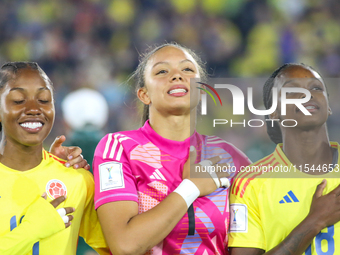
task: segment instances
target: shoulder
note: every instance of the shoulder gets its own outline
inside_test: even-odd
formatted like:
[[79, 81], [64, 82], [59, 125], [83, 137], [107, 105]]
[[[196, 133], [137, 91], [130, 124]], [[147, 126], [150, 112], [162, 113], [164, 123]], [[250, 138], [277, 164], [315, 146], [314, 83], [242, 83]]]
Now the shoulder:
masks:
[[101, 154], [102, 155], [108, 153], [110, 153], [112, 150], [119, 149], [121, 144], [123, 146], [125, 150], [135, 145], [139, 144], [141, 139], [143, 135], [139, 130], [133, 130], [131, 131], [125, 131], [113, 133], [110, 133], [104, 136], [100, 141], [97, 146], [95, 151], [95, 155]]
[[273, 158], [273, 154], [270, 154], [254, 163], [241, 169], [234, 180], [233, 185], [231, 191], [231, 195], [238, 196], [242, 198], [247, 192], [249, 194], [253, 192], [259, 193], [261, 189], [264, 184], [271, 180], [272, 175], [275, 174], [270, 168], [273, 167], [271, 159]]
[[93, 179], [93, 175], [88, 171], [82, 168], [78, 169], [74, 169], [73, 167], [67, 167], [64, 165], [67, 161], [57, 157], [49, 152], [45, 151], [44, 154], [44, 159], [46, 162], [48, 167], [53, 168], [54, 173], [63, 174], [69, 176], [69, 178], [75, 178], [77, 177], [81, 179], [89, 180]]
[[48, 161], [57, 165], [64, 166], [64, 165], [67, 161], [58, 157], [51, 153], [45, 150], [43, 150], [43, 160]]
[[44, 158], [45, 163], [43, 167], [44, 172], [48, 173], [49, 179], [56, 180], [62, 183], [67, 189], [67, 193], [69, 197], [77, 198], [78, 199], [85, 196], [90, 196], [94, 191], [94, 181], [92, 173], [82, 168], [78, 169], [74, 169], [73, 167], [67, 167], [63, 164], [67, 161], [58, 158], [51, 154], [47, 152], [44, 154], [47, 156], [45, 160]]
[[244, 155], [245, 157], [245, 154], [234, 145], [232, 143], [228, 142], [221, 138], [217, 136], [211, 136], [202, 135], [202, 136], [204, 140], [204, 145], [208, 147], [220, 147], [228, 151], [229, 152], [236, 152]]
[[140, 130], [132, 130], [130, 131], [124, 131], [113, 133], [109, 133], [107, 134], [100, 140], [99, 145], [101, 144], [105, 144], [109, 142], [116, 141], [122, 141], [132, 139], [130, 140], [135, 140], [135, 138], [142, 133], [138, 131]]
[[221, 138], [217, 136], [210, 136], [202, 135], [203, 145], [207, 147], [218, 147], [224, 150], [230, 154], [234, 159], [237, 158], [241, 159], [243, 161], [247, 162], [246, 165], [250, 164], [251, 162], [245, 154], [246, 153], [244, 153], [234, 145], [232, 143], [228, 142]]

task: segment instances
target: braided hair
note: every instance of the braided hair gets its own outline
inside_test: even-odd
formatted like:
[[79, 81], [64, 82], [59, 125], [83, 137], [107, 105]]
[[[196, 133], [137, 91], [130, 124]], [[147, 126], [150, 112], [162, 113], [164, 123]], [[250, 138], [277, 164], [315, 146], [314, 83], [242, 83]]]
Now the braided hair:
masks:
[[[276, 77], [284, 70], [289, 67], [294, 66], [305, 66], [304, 64], [286, 63], [274, 71], [272, 74], [265, 83], [263, 87], [263, 100], [265, 108], [269, 110], [272, 105], [272, 89], [274, 85]], [[266, 121], [267, 129], [267, 133], [272, 141], [276, 144], [281, 143], [283, 142], [282, 135], [282, 133], [279, 125], [277, 121], [270, 122]], [[269, 115], [265, 115], [265, 119], [269, 119]]]
[[[273, 72], [271, 76], [269, 78], [265, 83], [263, 89], [263, 100], [265, 108], [268, 109], [272, 106], [272, 89], [275, 83], [275, 80], [278, 75], [287, 68], [290, 67], [295, 66], [299, 66], [312, 70], [316, 72], [316, 71], [313, 67], [306, 65], [302, 63], [286, 63]], [[276, 144], [281, 143], [283, 142], [281, 129], [278, 123], [279, 122], [273, 122], [273, 124], [270, 122], [266, 121], [267, 127], [267, 133], [272, 141]], [[265, 119], [269, 119], [269, 115], [265, 115]], [[327, 94], [329, 97], [328, 93]]]
[[[28, 68], [30, 69], [37, 70], [42, 77], [52, 86], [54, 86], [53, 85], [51, 81], [46, 74], [40, 67], [36, 62], [8, 62], [1, 66], [0, 71], [0, 90], [2, 90], [6, 83], [13, 79], [15, 79], [17, 75], [20, 70]], [[2, 130], [2, 126], [0, 122], [0, 131]]]

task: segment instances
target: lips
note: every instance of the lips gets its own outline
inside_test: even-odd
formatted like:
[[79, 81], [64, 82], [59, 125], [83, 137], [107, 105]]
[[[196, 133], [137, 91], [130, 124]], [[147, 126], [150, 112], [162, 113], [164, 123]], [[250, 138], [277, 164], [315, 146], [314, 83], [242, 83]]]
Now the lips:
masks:
[[314, 106], [308, 106], [304, 108], [308, 109], [306, 110], [315, 109], [317, 108]]
[[21, 127], [27, 131], [32, 132], [36, 132], [40, 131], [44, 124], [42, 121], [33, 120], [31, 121], [26, 121], [19, 124]]
[[[310, 112], [314, 112], [318, 110], [319, 110], [319, 106], [315, 103], [313, 102], [309, 102], [302, 105]], [[296, 112], [300, 111], [298, 107], [296, 111], [298, 111]]]
[[188, 93], [188, 89], [183, 85], [175, 85], [173, 86], [169, 89], [167, 93], [172, 96], [183, 96], [187, 94]]
[[174, 89], [170, 91], [169, 90], [168, 94], [181, 93], [185, 93], [188, 91], [184, 89]]
[[26, 123], [22, 123], [19, 125], [25, 128], [34, 129], [41, 127], [42, 127], [42, 123], [38, 122], [24, 122]]

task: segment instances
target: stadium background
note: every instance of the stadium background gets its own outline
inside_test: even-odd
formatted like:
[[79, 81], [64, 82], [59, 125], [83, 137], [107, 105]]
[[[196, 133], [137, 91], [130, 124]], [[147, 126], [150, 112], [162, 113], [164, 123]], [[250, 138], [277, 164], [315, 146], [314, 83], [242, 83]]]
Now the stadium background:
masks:
[[[61, 112], [61, 101], [68, 93], [82, 87], [96, 89], [104, 95], [110, 106], [110, 116], [104, 132], [113, 132], [137, 128], [140, 124], [139, 106], [135, 96], [133, 84], [126, 81], [138, 64], [138, 56], [150, 46], [167, 42], [175, 41], [195, 50], [207, 63], [209, 75], [215, 78], [232, 77], [239, 78], [268, 77], [274, 69], [286, 62], [302, 62], [312, 66], [321, 73], [324, 78], [338, 78], [340, 71], [340, 2], [335, 0], [193, 0], [49, 0], [0, 0], [0, 62], [29, 60], [38, 62], [54, 83], [57, 115], [55, 125], [45, 145], [49, 145], [56, 135], [68, 134]], [[266, 135], [265, 128], [224, 128], [223, 132], [218, 132], [225, 140], [230, 141], [242, 150], [254, 161], [271, 152], [274, 147]], [[339, 100], [340, 90], [337, 79], [328, 87], [333, 114], [328, 123], [331, 140], [339, 141], [340, 107]], [[231, 109], [232, 102], [228, 102], [222, 109]]]

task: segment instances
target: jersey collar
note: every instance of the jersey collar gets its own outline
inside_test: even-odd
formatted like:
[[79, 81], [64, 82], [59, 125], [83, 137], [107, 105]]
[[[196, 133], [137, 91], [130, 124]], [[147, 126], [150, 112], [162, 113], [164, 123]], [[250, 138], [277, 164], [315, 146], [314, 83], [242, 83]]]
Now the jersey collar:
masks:
[[149, 123], [149, 121], [146, 121], [143, 127], [141, 128], [140, 129], [145, 136], [156, 146], [162, 151], [170, 154], [171, 155], [181, 159], [183, 158], [187, 158], [188, 156], [189, 149], [190, 145], [190, 140], [192, 144], [192, 142], [197, 140], [198, 133], [195, 131], [193, 135], [183, 141], [176, 141], [168, 139], [165, 138], [161, 136], [152, 129]]
[[[293, 165], [287, 157], [283, 151], [283, 145], [282, 143], [278, 143], [273, 154], [273, 155], [275, 158], [279, 163], [280, 164], [284, 166], [289, 166], [291, 167]], [[331, 147], [336, 149], [338, 154], [338, 163], [337, 161], [338, 166], [337, 166], [339, 171], [338, 172], [334, 171], [333, 172], [322, 175], [315, 175], [315, 177], [319, 177], [322, 176], [327, 177], [330, 175], [334, 175], [339, 176], [340, 174], [340, 157], [339, 144], [336, 142], [330, 142]], [[300, 173], [305, 176], [305, 173], [298, 171], [295, 172]]]

